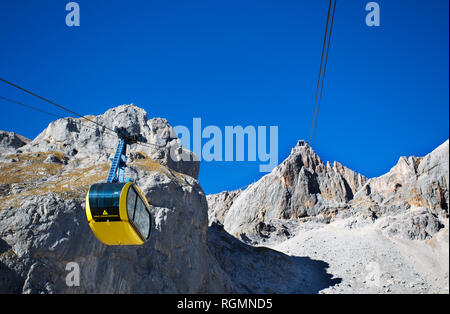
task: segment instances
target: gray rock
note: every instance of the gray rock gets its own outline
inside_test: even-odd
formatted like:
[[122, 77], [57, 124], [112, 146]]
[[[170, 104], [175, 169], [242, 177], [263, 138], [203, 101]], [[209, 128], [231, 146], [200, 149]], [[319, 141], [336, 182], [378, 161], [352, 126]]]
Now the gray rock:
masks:
[[[87, 116], [86, 118], [95, 122], [93, 123], [81, 118], [64, 118], [53, 122], [29, 144], [20, 149], [24, 152], [61, 152], [67, 156], [71, 156], [88, 164], [108, 162], [112, 158], [118, 142], [118, 136], [110, 131], [118, 127], [126, 128], [131, 134], [140, 134], [148, 141], [143, 144], [134, 144], [128, 147], [128, 152], [144, 154], [164, 165], [176, 171], [193, 177], [198, 178], [200, 164], [195, 155], [182, 147], [181, 142], [165, 118], [153, 118], [148, 120], [146, 110], [132, 105], [123, 105], [109, 110], [102, 115], [96, 116]], [[109, 129], [104, 129], [95, 123], [102, 125]]]
[[386, 174], [379, 177], [370, 179], [366, 184], [355, 196], [352, 205], [361, 207], [368, 206], [374, 206], [386, 212], [386, 209], [393, 211], [400, 209], [407, 209], [411, 207], [421, 207], [428, 208], [430, 212], [438, 216], [442, 215], [448, 218], [449, 196], [449, 165], [448, 161], [449, 145], [448, 140], [432, 152], [424, 157], [401, 157], [396, 165]]
[[392, 236], [397, 236], [411, 240], [426, 240], [432, 238], [432, 236], [441, 230], [444, 226], [441, 222], [438, 217], [425, 208], [420, 208], [397, 215], [388, 216], [382, 224], [382, 229], [384, 229]]
[[55, 154], [51, 154], [45, 159], [44, 163], [52, 163], [67, 164], [67, 162], [68, 158], [64, 156], [65, 157], [61, 157]]
[[[4, 247], [0, 256], [0, 277], [7, 276], [0, 287], [0, 291], [8, 292], [39, 293], [198, 293], [211, 292], [222, 293], [235, 291], [232, 284], [209, 252], [206, 235], [208, 225], [206, 198], [200, 186], [196, 180], [186, 175], [176, 175], [181, 177], [173, 178], [168, 168], [163, 167], [158, 171], [147, 172], [135, 167], [135, 181], [146, 194], [152, 207], [153, 227], [151, 238], [145, 245], [137, 247], [108, 247], [98, 241], [88, 227], [85, 215], [83, 194], [74, 199], [65, 199], [64, 194], [54, 193], [32, 196], [18, 195], [15, 200], [19, 207], [0, 209], [0, 238]], [[68, 273], [65, 268], [69, 262], [77, 262], [81, 268], [80, 287], [68, 287], [64, 281]], [[69, 175], [70, 170], [61, 175]]]
[[0, 153], [1, 155], [5, 155], [14, 153], [18, 149], [30, 142], [30, 140], [24, 137], [13, 132], [10, 132], [0, 131]]
[[[360, 285], [367, 274], [362, 272], [367, 261], [378, 257], [384, 268], [403, 272], [403, 278], [414, 278], [415, 282], [423, 282], [412, 270], [420, 269], [402, 257], [419, 251], [429, 254], [418, 260], [425, 263], [448, 242], [448, 181], [448, 141], [427, 156], [404, 158], [385, 176], [368, 179], [336, 162], [324, 164], [307, 144], [299, 142], [285, 161], [270, 173], [246, 189], [206, 197], [197, 179], [200, 165], [194, 154], [184, 149], [166, 120], [159, 118], [148, 119], [145, 111], [133, 105], [124, 105], [110, 110], [99, 116], [90, 118], [110, 128], [123, 127], [142, 134], [148, 140], [147, 145], [133, 145], [129, 148], [126, 175], [142, 189], [151, 204], [152, 218], [152, 236], [145, 245], [136, 247], [107, 247], [98, 241], [87, 226], [83, 199], [90, 184], [104, 180], [117, 142], [117, 137], [88, 122], [71, 118], [56, 120], [34, 140], [0, 161], [0, 293], [301, 293], [315, 293], [323, 291], [370, 291]], [[80, 287], [66, 286], [66, 265], [73, 262], [80, 266]], [[353, 279], [343, 285], [327, 271], [328, 267], [339, 273], [343, 266]], [[432, 262], [428, 281], [444, 282], [440, 264]], [[258, 245], [270, 245], [279, 243], [285, 254]], [[436, 256], [448, 261], [448, 250]], [[411, 291], [392, 286], [391, 292]], [[409, 240], [422, 249], [417, 251], [414, 245], [408, 247]], [[362, 278], [356, 277], [355, 269], [360, 272]], [[367, 233], [372, 237], [360, 241]], [[390, 254], [398, 249], [405, 253]]]
[[236, 190], [229, 192], [227, 191], [216, 194], [212, 194], [207, 196], [208, 208], [209, 206], [208, 216], [209, 224], [216, 223], [223, 225], [224, 221], [224, 218], [228, 212], [229, 208], [230, 208], [234, 201], [240, 194], [243, 190]]
[[[359, 217], [350, 225], [355, 227], [373, 223], [381, 217], [389, 215], [405, 220], [399, 233], [409, 239], [427, 239], [440, 230], [445, 225], [439, 220], [448, 218], [448, 204], [449, 200], [448, 183], [448, 140], [425, 157], [401, 157], [398, 163], [389, 173], [377, 178], [368, 179], [336, 162], [324, 164], [321, 160], [307, 144], [301, 141], [294, 148], [289, 157], [269, 174], [239, 193], [227, 192], [208, 196], [210, 224], [215, 221], [223, 222], [225, 229], [233, 235], [249, 243], [260, 243], [270, 241], [280, 242], [288, 238], [278, 236], [283, 233], [293, 235], [305, 221], [328, 223], [338, 218]], [[414, 217], [406, 216], [413, 208], [422, 208], [425, 212]], [[388, 234], [395, 234], [396, 223]], [[282, 226], [289, 226], [284, 232]], [[278, 232], [271, 232], [272, 228]]]
[[[314, 152], [311, 147], [301, 140], [292, 150], [290, 156], [271, 172], [239, 194], [234, 200], [228, 211], [224, 216], [224, 225], [226, 230], [235, 236], [244, 233], [251, 238], [255, 236], [254, 241], [258, 238], [259, 231], [257, 227], [260, 223], [272, 224], [276, 221], [281, 225], [283, 220], [296, 220], [314, 217], [328, 222], [338, 211], [347, 207], [347, 202], [353, 199], [354, 194], [368, 181], [364, 176], [360, 175], [336, 162], [331, 167], [329, 163], [325, 165]], [[216, 204], [211, 203], [210, 212], [215, 210]], [[209, 199], [213, 201], [212, 195]]]
[[[0, 176], [2, 177], [0, 211], [0, 292], [5, 293], [204, 293], [226, 293], [238, 291], [211, 253], [207, 240], [208, 210], [206, 198], [200, 185], [195, 178], [198, 174], [199, 164], [185, 164], [170, 163], [166, 153], [177, 141], [172, 129], [165, 119], [153, 119], [148, 122], [145, 110], [132, 106], [121, 106], [107, 111], [104, 115], [90, 118], [109, 127], [122, 126], [133, 132], [141, 132], [156, 148], [134, 145], [129, 150], [129, 165], [125, 174], [138, 185], [146, 195], [152, 208], [152, 232], [150, 240], [142, 246], [116, 247], [105, 246], [96, 239], [88, 226], [84, 207], [85, 197], [89, 185], [105, 179], [111, 155], [117, 142], [116, 136], [102, 135], [99, 128], [78, 119], [66, 118], [53, 122], [35, 140], [21, 148], [23, 152], [12, 167], [10, 162], [4, 160], [0, 162]], [[80, 287], [70, 287], [66, 285], [66, 264], [77, 262], [80, 268]], [[162, 157], [155, 161], [149, 157], [160, 151]]]

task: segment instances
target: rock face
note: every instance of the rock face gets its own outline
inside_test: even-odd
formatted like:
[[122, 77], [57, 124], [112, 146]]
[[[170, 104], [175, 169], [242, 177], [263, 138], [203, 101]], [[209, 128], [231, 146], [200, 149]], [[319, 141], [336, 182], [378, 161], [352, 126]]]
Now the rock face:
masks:
[[380, 177], [368, 179], [336, 162], [331, 166], [328, 162], [326, 166], [309, 146], [301, 141], [292, 151], [289, 157], [270, 173], [244, 190], [235, 192], [225, 192], [207, 196], [210, 220], [223, 225], [225, 230], [243, 242], [258, 246], [263, 245], [293, 256], [306, 256], [326, 262], [329, 270], [340, 282], [320, 291], [326, 293], [448, 293], [449, 241], [448, 223], [449, 193], [449, 140], [424, 157], [401, 157], [396, 165], [386, 174]]
[[13, 132], [10, 132], [0, 131], [0, 154], [7, 154], [15, 152], [17, 149], [25, 145], [30, 142], [30, 140], [24, 137]]
[[376, 211], [380, 207], [387, 207], [392, 210], [396, 208], [415, 207], [423, 207], [428, 209], [432, 214], [437, 215], [448, 213], [449, 203], [449, 165], [448, 161], [449, 151], [449, 143], [448, 140], [425, 157], [401, 157], [396, 165], [386, 174], [377, 178], [370, 179], [357, 194], [353, 202], [353, 206], [372, 206]]
[[[148, 120], [146, 111], [130, 105], [114, 108], [99, 116], [89, 118], [110, 128], [121, 127], [143, 134], [151, 145], [131, 145], [128, 150], [126, 176], [138, 185], [145, 194], [151, 206], [152, 220], [152, 235], [143, 246], [108, 247], [98, 241], [88, 227], [84, 208], [85, 196], [90, 185], [106, 179], [117, 138], [90, 122], [69, 118], [56, 120], [34, 140], [0, 160], [0, 293], [199, 293], [302, 292], [315, 293], [338, 282], [326, 270], [327, 264], [319, 260], [293, 257], [273, 250], [252, 247], [234, 238], [216, 224], [208, 225], [208, 206], [206, 198], [198, 181], [199, 163], [195, 161], [180, 162], [169, 157], [173, 148], [175, 155], [195, 156], [181, 147], [172, 129], [165, 119], [155, 118]], [[77, 264], [79, 269], [79, 285], [70, 285]], [[230, 193], [230, 200], [240, 192]]]
[[[298, 219], [314, 217], [324, 220], [330, 219], [339, 209], [346, 208], [349, 201], [353, 199], [354, 194], [367, 182], [367, 178], [335, 162], [332, 167], [329, 163], [325, 164], [304, 141], [300, 141], [292, 150], [291, 155], [270, 173], [257, 182], [251, 185], [234, 198], [223, 220], [224, 225], [226, 230], [235, 236], [244, 235], [255, 240], [262, 236], [264, 232], [269, 232], [286, 228], [286, 224]], [[211, 208], [217, 208], [213, 203]]]
[[[90, 118], [111, 128], [116, 126], [128, 128], [131, 132], [141, 132], [154, 146], [133, 145], [129, 151], [129, 160], [126, 176], [134, 181], [145, 193], [152, 207], [153, 226], [150, 240], [142, 246], [118, 247], [109, 247], [100, 243], [89, 229], [84, 208], [84, 199], [88, 188], [93, 183], [105, 180], [109, 167], [108, 158], [112, 156], [117, 139], [113, 136], [104, 133], [92, 123], [70, 118], [56, 120], [32, 142], [22, 147], [21, 151], [8, 156], [16, 162], [0, 161], [0, 293], [223, 293], [236, 291], [231, 281], [209, 251], [207, 237], [208, 222], [206, 198], [196, 178], [199, 170], [198, 161], [179, 164], [168, 159], [169, 148], [180, 144], [166, 120], [157, 118], [148, 120], [144, 110], [131, 105], [117, 107], [100, 116]], [[70, 286], [66, 285], [66, 279], [73, 261], [80, 267], [80, 286]]]
[[212, 223], [218, 222], [219, 224], [223, 224], [224, 218], [227, 214], [229, 209], [233, 203], [234, 199], [238, 197], [243, 190], [236, 190], [230, 192], [226, 191], [216, 194], [212, 194], [207, 196], [207, 200], [209, 207], [208, 216], [209, 224], [214, 224]]
[[[186, 174], [194, 178], [198, 178], [199, 168], [199, 162], [193, 153], [188, 151], [181, 146], [181, 142], [166, 119], [158, 118], [148, 119], [146, 111], [134, 105], [124, 105], [109, 110], [102, 115], [85, 117], [95, 122], [93, 123], [81, 118], [64, 118], [53, 122], [28, 145], [24, 147], [23, 152], [45, 152], [56, 151], [61, 152], [68, 156], [76, 156], [81, 161], [87, 163], [94, 161], [98, 163], [105, 162], [113, 155], [118, 142], [116, 134], [111, 131], [118, 127], [126, 128], [131, 134], [140, 134], [147, 139], [147, 143], [141, 144], [135, 144], [128, 148], [128, 152], [132, 154], [143, 152], [153, 159], [175, 171]], [[180, 158], [185, 155], [190, 158]], [[100, 127], [104, 125], [107, 129]]]
[[424, 208], [421, 214], [415, 214], [414, 222], [401, 224], [404, 228], [411, 227], [409, 231], [397, 232], [411, 238], [427, 238], [441, 229], [443, 225], [437, 216], [448, 216], [449, 197], [448, 186], [448, 140], [425, 157], [401, 157], [391, 171], [381, 177], [369, 179], [335, 162], [332, 167], [329, 163], [325, 165], [309, 146], [301, 140], [292, 150], [291, 155], [270, 173], [243, 191], [222, 193], [208, 196], [210, 221], [213, 220], [223, 224], [226, 230], [235, 236], [258, 243], [272, 237], [276, 242], [295, 233], [295, 228], [300, 223], [307, 221], [329, 222], [336, 218], [362, 214], [371, 219], [387, 214], [404, 213], [411, 208]]
[[[97, 125], [82, 119], [65, 118], [53, 122], [32, 141], [18, 144], [7, 135], [0, 160], [0, 293], [238, 293], [431, 292], [448, 292], [448, 141], [425, 157], [400, 158], [399, 163], [387, 174], [378, 178], [368, 179], [336, 162], [332, 166], [323, 162], [306, 143], [300, 142], [293, 148], [290, 156], [269, 174], [246, 189], [206, 196], [197, 180], [200, 165], [193, 153], [185, 150], [167, 120], [160, 118], [148, 119], [146, 111], [131, 104], [109, 109], [104, 115], [87, 117], [109, 128], [124, 127], [145, 137], [148, 143], [131, 145], [128, 149], [126, 176], [142, 189], [150, 203], [152, 216], [152, 233], [149, 241], [142, 246], [110, 247], [101, 244], [91, 232], [86, 221], [84, 199], [90, 184], [105, 181], [118, 137]], [[79, 266], [80, 280], [76, 287], [67, 283], [74, 264]]]

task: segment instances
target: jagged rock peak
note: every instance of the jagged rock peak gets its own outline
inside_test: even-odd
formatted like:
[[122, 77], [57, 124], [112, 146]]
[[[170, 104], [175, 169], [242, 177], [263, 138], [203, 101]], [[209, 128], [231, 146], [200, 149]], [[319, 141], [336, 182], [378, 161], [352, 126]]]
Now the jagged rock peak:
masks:
[[445, 142], [424, 157], [400, 157], [396, 165], [387, 173], [379, 177], [371, 178], [355, 196], [354, 204], [373, 205], [395, 208], [408, 208], [412, 206], [428, 208], [433, 214], [440, 215], [438, 214], [448, 215], [449, 199], [449, 165], [448, 161], [449, 151], [449, 142], [447, 139]]
[[[292, 151], [289, 157], [271, 172], [243, 191], [229, 195], [222, 193], [215, 196], [208, 196], [210, 220], [222, 222], [226, 230], [237, 237], [260, 243], [269, 237], [278, 241], [276, 233], [281, 232], [290, 224], [297, 224], [306, 221], [330, 222], [340, 217], [361, 216], [373, 220], [390, 215], [406, 215], [411, 209], [414, 214], [411, 218], [414, 222], [396, 230], [404, 230], [400, 234], [407, 234], [409, 239], [424, 239], [438, 232], [444, 226], [438, 221], [448, 218], [449, 198], [449, 180], [448, 147], [448, 140], [425, 157], [401, 157], [398, 163], [386, 174], [377, 178], [368, 179], [362, 175], [344, 166], [338, 162], [324, 164], [310, 146], [303, 141], [299, 141]], [[296, 232], [291, 228], [289, 234]], [[434, 226], [427, 229], [425, 225]]]
[[[303, 171], [304, 175], [316, 176], [323, 177], [322, 183], [326, 183], [326, 181], [342, 181], [337, 184], [342, 186], [339, 189], [335, 184], [332, 189], [336, 189], [344, 191], [344, 195], [338, 196], [338, 201], [347, 201], [353, 198], [353, 195], [369, 180], [364, 176], [344, 166], [340, 163], [336, 161], [333, 162], [333, 166], [331, 166], [329, 160], [325, 165], [320, 157], [316, 154], [311, 146], [305, 141], [299, 140], [293, 148], [289, 157], [280, 164], [274, 171], [281, 175], [288, 184], [297, 179], [297, 175]], [[323, 189], [328, 190], [329, 188], [322, 184]], [[335, 190], [330, 192], [336, 196]], [[325, 192], [329, 195], [331, 193]]]
[[[176, 133], [165, 118], [153, 118], [149, 120], [146, 110], [131, 104], [123, 105], [107, 110], [104, 114], [96, 116], [86, 116], [91, 122], [81, 118], [64, 118], [53, 122], [30, 143], [22, 149], [28, 152], [42, 152], [57, 151], [89, 163], [103, 163], [108, 161], [114, 153], [118, 140], [117, 136], [111, 131], [118, 127], [126, 128], [131, 134], [141, 134], [148, 142], [144, 144], [140, 143], [130, 145], [127, 150], [130, 153], [143, 153], [160, 163], [178, 172], [198, 178], [200, 164], [194, 154], [182, 147]], [[187, 156], [190, 158], [178, 158], [181, 156]]]
[[[367, 178], [345, 167], [338, 163], [334, 163], [333, 167], [327, 167], [310, 146], [304, 141], [298, 141], [288, 157], [278, 167], [242, 192], [233, 196], [233, 200], [223, 200], [219, 198], [209, 197], [211, 216], [218, 220], [223, 219], [224, 228], [233, 235], [250, 239], [257, 241], [265, 231], [269, 223], [274, 229], [283, 230], [290, 222], [300, 219], [319, 216], [328, 221], [339, 209], [347, 207], [346, 203], [353, 199], [354, 194], [366, 183]], [[226, 214], [218, 214], [216, 208], [227, 210]]]
[[303, 165], [308, 168], [315, 170], [317, 166], [323, 166], [323, 163], [319, 156], [315, 153], [313, 149], [307, 142], [303, 140], [299, 140], [296, 145], [292, 148], [290, 156], [281, 164], [287, 163], [291, 161], [301, 161], [301, 165]]
[[17, 149], [25, 145], [30, 142], [30, 140], [14, 132], [10, 132], [2, 131], [0, 129], [0, 153], [3, 154], [7, 154], [15, 152]]
[[332, 167], [328, 160], [325, 165], [320, 157], [316, 154], [314, 150], [307, 142], [303, 140], [299, 140], [295, 146], [291, 150], [291, 152], [287, 159], [280, 164], [280, 167], [289, 163], [294, 163], [301, 167], [303, 166], [315, 172], [324, 172], [332, 170], [337, 173], [345, 174], [349, 169], [338, 162], [334, 161]]

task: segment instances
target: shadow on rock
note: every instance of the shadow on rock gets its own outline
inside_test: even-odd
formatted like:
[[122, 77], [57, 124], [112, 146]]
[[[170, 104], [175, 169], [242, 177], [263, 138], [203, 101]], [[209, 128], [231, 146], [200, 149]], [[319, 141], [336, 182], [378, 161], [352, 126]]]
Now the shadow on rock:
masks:
[[15, 271], [9, 267], [6, 263], [11, 258], [12, 253], [11, 246], [8, 245], [7, 242], [0, 238], [0, 294], [16, 293], [20, 293], [22, 285], [23, 285], [24, 279], [17, 275]]
[[318, 260], [314, 260], [307, 257], [290, 256], [268, 248], [250, 246], [240, 241], [229, 234], [224, 230], [222, 225], [214, 223], [208, 230], [207, 234], [209, 247], [211, 251], [226, 274], [228, 274], [235, 287], [237, 293], [297, 293], [314, 294], [326, 288], [340, 283], [343, 280], [339, 278], [332, 278], [333, 276], [327, 273], [328, 263]]

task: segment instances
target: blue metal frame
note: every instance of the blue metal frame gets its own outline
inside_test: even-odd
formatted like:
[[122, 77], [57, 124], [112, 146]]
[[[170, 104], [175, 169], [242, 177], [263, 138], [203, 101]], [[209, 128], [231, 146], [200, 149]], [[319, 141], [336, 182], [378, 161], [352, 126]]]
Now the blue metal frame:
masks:
[[125, 182], [124, 175], [126, 164], [126, 148], [127, 144], [131, 144], [135, 143], [139, 141], [146, 142], [144, 138], [139, 135], [135, 135], [131, 136], [125, 129], [121, 128], [115, 128], [114, 132], [115, 131], [120, 139], [113, 159], [112, 159], [112, 163], [106, 183], [121, 183]]
[[113, 160], [112, 158], [112, 163], [108, 176], [106, 183], [111, 183], [124, 182], [124, 172], [126, 165], [126, 143], [124, 139], [120, 139]]

